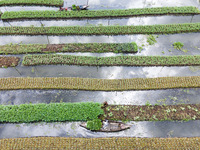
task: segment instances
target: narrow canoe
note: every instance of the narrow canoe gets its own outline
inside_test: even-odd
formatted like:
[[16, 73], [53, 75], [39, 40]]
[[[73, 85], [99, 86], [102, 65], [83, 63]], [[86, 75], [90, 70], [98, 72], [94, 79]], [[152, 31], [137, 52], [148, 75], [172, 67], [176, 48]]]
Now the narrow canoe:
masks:
[[[99, 132], [118, 132], [124, 130], [129, 129], [131, 126], [124, 123], [120, 122], [109, 121], [108, 125], [107, 125], [103, 127], [99, 130], [95, 131], [97, 130], [94, 131]], [[85, 122], [84, 122], [80, 124], [80, 126], [85, 128], [88, 129], [87, 127], [87, 123]], [[104, 121], [103, 123], [105, 123]]]

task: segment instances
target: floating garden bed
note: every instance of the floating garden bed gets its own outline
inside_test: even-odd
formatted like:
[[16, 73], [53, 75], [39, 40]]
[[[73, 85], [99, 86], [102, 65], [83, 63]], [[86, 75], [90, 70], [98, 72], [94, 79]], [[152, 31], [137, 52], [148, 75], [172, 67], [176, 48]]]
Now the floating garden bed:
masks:
[[194, 56], [193, 55], [189, 56], [124, 56], [106, 57], [102, 57], [82, 56], [64, 55], [56, 54], [46, 54], [42, 55], [28, 55], [24, 57], [22, 64], [26, 66], [35, 65], [45, 65], [58, 64], [77, 65], [98, 66], [191, 66], [200, 65], [200, 55]]
[[0, 6], [17, 6], [21, 5], [28, 6], [54, 6], [59, 7], [63, 6], [63, 0], [1, 0], [0, 2]]
[[90, 120], [94, 120], [101, 121], [97, 119], [99, 118], [102, 120], [117, 120], [115, 121], [121, 120], [128, 121], [126, 120], [133, 121], [156, 121], [179, 120], [185, 121], [194, 120], [200, 120], [200, 104], [191, 104], [169, 105], [144, 105], [109, 105], [105, 107], [99, 103], [87, 102], [88, 103], [81, 102], [83, 103], [54, 103], [46, 104], [42, 103], [38, 104], [32, 104], [10, 105], [0, 105], [0, 123], [19, 123], [44, 122], [51, 122], [74, 121], [90, 121], [87, 123], [94, 123]]
[[120, 53], [134, 53], [138, 52], [138, 47], [136, 43], [134, 42], [130, 43], [79, 43], [59, 44], [16, 44], [12, 44], [4, 45], [0, 46], [0, 54], [18, 54], [37, 53], [45, 53], [64, 52], [82, 52], [101, 53], [107, 52]]
[[18, 149], [28, 149], [32, 148], [37, 149], [51, 149], [53, 145], [54, 149], [65, 149], [67, 148], [71, 150], [75, 150], [79, 149], [81, 150], [85, 149], [89, 150], [96, 149], [122, 149], [126, 150], [131, 149], [163, 149], [167, 150], [188, 149], [200, 149], [200, 138], [198, 137], [186, 138], [187, 137], [181, 138], [136, 138], [124, 137], [102, 138], [85, 138], [53, 137], [32, 137], [28, 138], [16, 138], [4, 139], [0, 139], [0, 149], [5, 150], [15, 147], [13, 148]]
[[99, 91], [116, 91], [137, 90], [154, 90], [163, 89], [184, 88], [200, 88], [200, 76], [191, 76], [187, 77], [170, 77], [148, 78], [143, 78], [121, 79], [99, 79], [83, 78], [61, 77], [47, 77], [29, 78], [31, 77], [23, 78], [0, 78], [0, 90], [9, 90], [30, 89], [59, 89], [78, 90]]
[[2, 16], [1, 17], [2, 20], [12, 20], [31, 19], [86, 19], [93, 18], [122, 17], [142, 16], [155, 15], [189, 15], [200, 14], [200, 10], [198, 8], [189, 6], [190, 7], [168, 7], [148, 8], [140, 8], [134, 9], [114, 10], [100, 10], [74, 11], [25, 11], [10, 11], [4, 12]]
[[136, 34], [170, 34], [181, 33], [196, 32], [200, 32], [200, 23], [186, 23], [182, 24], [177, 24], [157, 25], [149, 25], [141, 26], [143, 25], [135, 26], [86, 26], [72, 26], [58, 27], [54, 26], [50, 27], [22, 27], [18, 26], [10, 27], [0, 27], [0, 35], [115, 35]]
[[9, 67], [13, 67], [17, 66], [20, 59], [21, 58], [15, 57], [6, 57], [0, 56], [0, 68], [4, 67], [5, 68]]
[[87, 103], [58, 103], [42, 104], [44, 103], [38, 104], [31, 104], [11, 105], [0, 105], [0, 122], [3, 123], [26, 123], [44, 121], [44, 122], [67, 121], [85, 121], [90, 120], [97, 119], [99, 115], [103, 114], [103, 111], [100, 106], [102, 104], [98, 103], [89, 102]]
[[105, 113], [103, 118], [109, 120], [120, 120], [139, 121], [158, 121], [177, 120], [187, 121], [192, 120], [199, 120], [200, 118], [200, 104], [190, 104], [170, 105], [152, 105], [148, 104], [144, 106], [140, 105], [108, 105], [108, 106], [104, 108], [104, 113]]

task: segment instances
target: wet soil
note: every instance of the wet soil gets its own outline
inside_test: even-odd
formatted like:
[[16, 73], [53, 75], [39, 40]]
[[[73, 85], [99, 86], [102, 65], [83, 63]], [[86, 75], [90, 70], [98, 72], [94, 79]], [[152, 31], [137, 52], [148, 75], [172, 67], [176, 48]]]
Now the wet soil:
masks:
[[4, 67], [4, 68], [17, 66], [20, 59], [19, 57], [0, 57], [0, 68]]
[[105, 113], [104, 116], [101, 116], [102, 119], [113, 120], [124, 120], [137, 121], [157, 121], [176, 120], [182, 120], [186, 121], [191, 120], [199, 120], [200, 118], [200, 104], [190, 104], [170, 105], [154, 105], [146, 104], [145, 106], [143, 105], [114, 105], [102, 106], [102, 109], [103, 107]]
[[47, 44], [47, 47], [45, 48], [40, 49], [43, 51], [41, 52], [60, 52], [62, 50], [65, 45], [66, 44]]

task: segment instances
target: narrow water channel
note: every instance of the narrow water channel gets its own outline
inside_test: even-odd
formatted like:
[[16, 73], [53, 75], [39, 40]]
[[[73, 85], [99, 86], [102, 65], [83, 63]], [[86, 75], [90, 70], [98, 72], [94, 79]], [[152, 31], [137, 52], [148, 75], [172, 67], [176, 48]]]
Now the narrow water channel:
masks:
[[4, 91], [0, 91], [0, 104], [7, 105], [13, 105], [26, 104], [33, 103], [31, 104], [40, 103], [48, 103], [73, 102], [71, 103], [78, 102], [97, 102], [102, 103], [106, 101], [110, 104], [133, 105], [145, 105], [147, 102], [153, 105], [157, 104], [162, 105], [191, 104], [200, 104], [200, 88], [188, 88], [186, 89], [175, 89], [159, 90], [137, 91], [110, 92], [96, 91], [89, 91], [67, 90], [18, 90]]
[[159, 122], [161, 121], [153, 122], [146, 121], [142, 122], [127, 122], [132, 126], [130, 129], [123, 131], [115, 133], [93, 132], [83, 128], [79, 126], [80, 122], [68, 122], [58, 123], [60, 122], [54, 123], [43, 123], [21, 124], [0, 124], [0, 138], [10, 138], [27, 137], [44, 136], [48, 136], [71, 137], [85, 137], [89, 138], [106, 137], [160, 137], [164, 138], [169, 137], [193, 137], [200, 136], [200, 121], [176, 122], [169, 121], [165, 121]]

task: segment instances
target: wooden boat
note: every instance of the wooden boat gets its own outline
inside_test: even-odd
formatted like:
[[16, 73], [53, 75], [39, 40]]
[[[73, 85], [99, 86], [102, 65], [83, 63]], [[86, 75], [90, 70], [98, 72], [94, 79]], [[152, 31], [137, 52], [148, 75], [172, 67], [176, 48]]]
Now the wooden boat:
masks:
[[[103, 121], [103, 125], [104, 124], [101, 129], [96, 131], [96, 130], [94, 131], [99, 132], [118, 132], [124, 130], [129, 129], [131, 126], [121, 122], [117, 122], [111, 121], [107, 122]], [[88, 129], [87, 127], [87, 123], [85, 122], [84, 122], [80, 124], [80, 126], [85, 128]], [[105, 125], [106, 124], [108, 125]]]
[[73, 9], [73, 6], [71, 7], [63, 8], [65, 7], [60, 7], [59, 10], [62, 11], [71, 11], [74, 10], [73, 11], [78, 10], [88, 10], [86, 9], [90, 6], [88, 5], [76, 5], [78, 6], [74, 5], [75, 9]]

